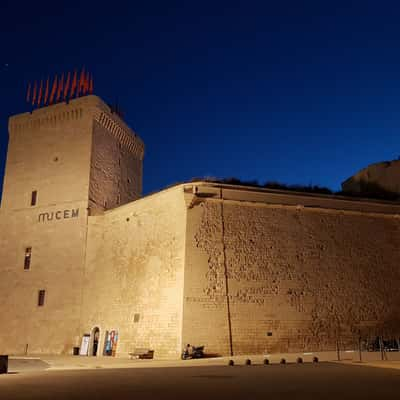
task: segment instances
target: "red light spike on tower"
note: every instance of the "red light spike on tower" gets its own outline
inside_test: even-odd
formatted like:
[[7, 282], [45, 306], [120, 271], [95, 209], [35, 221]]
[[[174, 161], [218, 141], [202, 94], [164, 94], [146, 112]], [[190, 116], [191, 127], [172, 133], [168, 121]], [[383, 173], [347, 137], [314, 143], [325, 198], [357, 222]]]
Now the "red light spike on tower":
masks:
[[57, 96], [56, 101], [59, 102], [61, 98], [61, 93], [63, 92], [63, 88], [64, 74], [62, 74], [60, 79], [58, 83]]
[[51, 93], [50, 92], [49, 104], [52, 104], [54, 100], [55, 92], [56, 94], [57, 82], [57, 75], [56, 75], [54, 80], [53, 83]]
[[30, 99], [31, 89], [31, 84], [29, 81], [27, 89], [26, 101], [29, 103]]
[[63, 96], [64, 100], [65, 101], [68, 95], [69, 88], [70, 84], [70, 72], [68, 72], [64, 88], [64, 92]]
[[49, 77], [48, 77], [46, 82], [46, 86], [44, 96], [44, 103], [42, 104], [46, 105], [48, 100], [49, 92]]
[[33, 89], [32, 102], [32, 106], [35, 105], [36, 100], [37, 88], [37, 84], [35, 80]]
[[90, 79], [89, 88], [89, 93], [92, 94], [93, 94], [94, 88], [93, 76], [91, 75]]
[[42, 98], [43, 88], [43, 80], [41, 80], [39, 89], [37, 102], [37, 106], [40, 107], [41, 102]]
[[77, 82], [77, 72], [75, 69], [72, 81], [70, 94], [70, 98], [73, 98], [74, 95], [76, 90]]
[[84, 83], [85, 72], [84, 71], [84, 66], [81, 71], [78, 86], [78, 96], [83, 93]]
[[85, 76], [84, 89], [84, 94], [87, 95], [89, 91], [89, 87], [90, 75], [88, 71]]

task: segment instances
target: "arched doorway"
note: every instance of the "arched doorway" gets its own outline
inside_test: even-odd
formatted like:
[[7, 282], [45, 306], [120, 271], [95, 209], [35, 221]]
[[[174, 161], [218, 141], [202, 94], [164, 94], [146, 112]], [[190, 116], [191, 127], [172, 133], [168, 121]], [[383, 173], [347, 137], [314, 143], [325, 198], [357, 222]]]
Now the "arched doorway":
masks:
[[99, 345], [100, 337], [100, 331], [99, 327], [95, 327], [92, 329], [91, 336], [91, 345], [89, 351], [89, 355], [92, 356], [97, 356], [98, 354]]

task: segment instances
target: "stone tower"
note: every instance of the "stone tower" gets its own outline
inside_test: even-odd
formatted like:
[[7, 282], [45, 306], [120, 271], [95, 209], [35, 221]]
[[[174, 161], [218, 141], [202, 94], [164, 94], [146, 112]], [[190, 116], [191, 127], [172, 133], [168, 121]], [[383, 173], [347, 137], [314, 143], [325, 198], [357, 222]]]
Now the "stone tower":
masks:
[[[82, 298], [82, 283], [85, 278], [85, 259], [88, 217], [140, 198], [142, 187], [142, 166], [144, 147], [142, 140], [98, 97], [90, 95], [11, 117], [9, 121], [9, 141], [0, 215], [0, 273], [7, 276], [7, 280], [0, 280], [0, 301], [4, 306], [0, 319], [0, 326], [7, 331], [7, 335], [0, 335], [0, 352], [4, 349], [7, 336], [13, 336], [16, 348], [7, 347], [7, 352], [22, 353], [40, 353], [50, 348], [69, 353], [79, 334]], [[55, 335], [47, 327], [58, 325], [59, 334]], [[9, 322], [19, 320], [18, 325]]]

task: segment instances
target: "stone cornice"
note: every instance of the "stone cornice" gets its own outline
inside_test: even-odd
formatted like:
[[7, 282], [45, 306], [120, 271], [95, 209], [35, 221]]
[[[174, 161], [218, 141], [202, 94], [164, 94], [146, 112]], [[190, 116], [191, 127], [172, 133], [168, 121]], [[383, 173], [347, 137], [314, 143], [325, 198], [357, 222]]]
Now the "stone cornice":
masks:
[[47, 126], [53, 127], [62, 124], [80, 120], [89, 115], [94, 120], [110, 132], [124, 146], [141, 160], [143, 160], [144, 154], [144, 143], [134, 131], [116, 114], [111, 112], [111, 109], [97, 96], [90, 95], [72, 100], [67, 103], [65, 102], [59, 103], [46, 107], [40, 108], [31, 112], [23, 113], [9, 117], [9, 134], [25, 131]]

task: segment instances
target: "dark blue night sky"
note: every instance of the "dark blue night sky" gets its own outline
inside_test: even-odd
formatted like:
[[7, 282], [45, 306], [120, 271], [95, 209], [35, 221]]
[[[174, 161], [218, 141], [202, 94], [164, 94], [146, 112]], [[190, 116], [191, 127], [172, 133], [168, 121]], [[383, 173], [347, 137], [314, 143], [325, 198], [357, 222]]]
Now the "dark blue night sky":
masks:
[[400, 7], [399, 2], [371, 1], [202, 1], [184, 1], [70, 2], [1, 2], [0, 19], [0, 178], [3, 174], [7, 142], [7, 117], [27, 110], [25, 95], [27, 82], [85, 66], [94, 73], [96, 94], [111, 103], [118, 102], [125, 113], [127, 122], [143, 139], [146, 145], [144, 172], [144, 193], [158, 190], [170, 184], [204, 176], [224, 178], [234, 176], [244, 180], [275, 181], [290, 184], [317, 184], [337, 190], [344, 179], [370, 163], [398, 158], [400, 151]]

